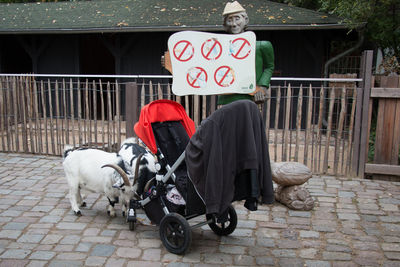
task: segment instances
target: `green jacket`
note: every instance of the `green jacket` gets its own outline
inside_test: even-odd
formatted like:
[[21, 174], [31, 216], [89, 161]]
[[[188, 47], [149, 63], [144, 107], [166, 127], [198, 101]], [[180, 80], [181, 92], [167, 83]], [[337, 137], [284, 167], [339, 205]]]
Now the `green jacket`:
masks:
[[[271, 42], [267, 41], [256, 41], [256, 53], [255, 57], [256, 71], [256, 84], [260, 86], [269, 87], [271, 77], [274, 70], [274, 51]], [[252, 99], [253, 97], [247, 94], [229, 94], [225, 95], [218, 95], [218, 105], [224, 105], [240, 99]]]

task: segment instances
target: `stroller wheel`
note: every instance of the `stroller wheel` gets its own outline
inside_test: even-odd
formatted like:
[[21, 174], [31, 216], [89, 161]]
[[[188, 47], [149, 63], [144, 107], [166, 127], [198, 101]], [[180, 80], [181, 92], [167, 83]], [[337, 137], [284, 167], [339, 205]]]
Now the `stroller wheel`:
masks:
[[134, 231], [135, 227], [135, 223], [136, 222], [132, 221], [127, 222], [129, 223], [129, 229], [130, 231]]
[[175, 213], [169, 213], [163, 217], [160, 223], [160, 228], [159, 228], [161, 240], [169, 252], [176, 254], [183, 254], [187, 250], [190, 245], [192, 237], [191, 229], [189, 224], [184, 217], [179, 214]]
[[[230, 234], [236, 229], [237, 223], [237, 214], [233, 206], [231, 204], [228, 208], [228, 220], [223, 223], [217, 223], [216, 220], [209, 224], [210, 227], [214, 233], [220, 236], [226, 236]], [[212, 219], [212, 215], [211, 214], [207, 214], [206, 216], [207, 220]]]

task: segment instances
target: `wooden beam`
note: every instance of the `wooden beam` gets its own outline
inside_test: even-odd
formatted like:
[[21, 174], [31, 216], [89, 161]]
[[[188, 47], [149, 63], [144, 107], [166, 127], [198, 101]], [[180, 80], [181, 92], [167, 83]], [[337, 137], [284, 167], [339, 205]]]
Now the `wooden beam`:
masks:
[[365, 171], [365, 173], [379, 174], [392, 175], [400, 176], [400, 166], [398, 165], [379, 164], [366, 164]]
[[371, 97], [376, 98], [400, 98], [400, 92], [399, 88], [372, 88], [371, 91]]
[[139, 117], [139, 99], [138, 88], [136, 82], [130, 82], [126, 84], [125, 95], [126, 102], [125, 106], [126, 126], [126, 138], [130, 137], [135, 136], [134, 130], [133, 128], [135, 123], [138, 121]]

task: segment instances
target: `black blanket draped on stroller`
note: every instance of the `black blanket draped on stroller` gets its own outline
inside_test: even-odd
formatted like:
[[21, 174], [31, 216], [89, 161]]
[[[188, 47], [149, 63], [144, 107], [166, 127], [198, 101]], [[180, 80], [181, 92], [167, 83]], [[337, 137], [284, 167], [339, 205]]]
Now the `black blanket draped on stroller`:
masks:
[[[262, 118], [256, 104], [248, 100], [240, 100], [224, 106], [205, 119], [190, 140], [186, 150], [186, 161], [189, 175], [195, 186], [206, 203], [206, 212], [220, 214], [225, 211], [232, 201], [246, 199], [256, 201], [261, 193], [263, 203], [272, 203], [274, 199], [268, 147]], [[247, 170], [254, 170], [256, 175], [242, 175]]]

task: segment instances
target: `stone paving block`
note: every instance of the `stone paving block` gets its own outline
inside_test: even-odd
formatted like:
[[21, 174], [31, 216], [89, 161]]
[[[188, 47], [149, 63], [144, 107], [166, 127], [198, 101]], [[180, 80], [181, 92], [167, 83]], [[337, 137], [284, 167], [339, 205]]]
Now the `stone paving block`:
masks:
[[386, 258], [388, 258], [390, 260], [399, 260], [400, 262], [400, 253], [398, 252], [385, 252], [384, 254]]
[[318, 250], [314, 248], [307, 248], [305, 249], [300, 249], [299, 252], [299, 256], [304, 259], [315, 259], [318, 252]]
[[[161, 247], [162, 243], [160, 239], [139, 239], [138, 242], [137, 246], [140, 248], [157, 248]], [[135, 242], [129, 241], [128, 242], [128, 246], [134, 246]]]
[[15, 239], [17, 239], [22, 233], [22, 231], [16, 230], [4, 230], [0, 231], [0, 238]]
[[351, 198], [355, 197], [355, 193], [350, 191], [339, 191], [338, 194], [339, 197], [347, 198]]
[[127, 266], [128, 267], [138, 267], [142, 266], [151, 267], [161, 267], [162, 265], [162, 263], [157, 262], [141, 261], [128, 261]]
[[39, 222], [42, 223], [57, 223], [61, 221], [62, 217], [60, 216], [56, 216], [48, 215], [50, 216], [45, 216], [41, 218]]
[[20, 249], [31, 250], [37, 247], [37, 244], [29, 243], [22, 243], [16, 242], [12, 242], [6, 247], [9, 249]]
[[23, 234], [17, 241], [17, 242], [24, 243], [39, 243], [44, 237], [44, 235], [36, 234], [38, 235], [32, 234]]
[[399, 224], [389, 223], [382, 223], [381, 226], [385, 229], [391, 232], [400, 232], [400, 226]]
[[116, 247], [112, 245], [102, 244], [97, 244], [99, 245], [95, 245], [90, 255], [93, 256], [103, 256], [107, 257], [112, 255], [114, 252], [116, 248]]
[[189, 251], [183, 256], [182, 261], [182, 262], [189, 263], [200, 263], [202, 258], [200, 252], [196, 251], [192, 251], [189, 247]]
[[234, 263], [235, 265], [246, 266], [253, 266], [255, 265], [255, 261], [254, 257], [245, 255], [238, 255], [234, 256]]
[[305, 262], [305, 266], [310, 267], [331, 267], [331, 263], [327, 261], [311, 260], [306, 260]]
[[351, 254], [347, 253], [339, 252], [334, 252], [324, 251], [322, 254], [322, 259], [325, 260], [342, 261], [351, 260]]
[[82, 238], [82, 242], [100, 243], [104, 243], [106, 244], [111, 243], [112, 239], [112, 237], [95, 236], [87, 236]]
[[67, 235], [69, 236], [65, 236], [60, 242], [60, 244], [78, 244], [80, 242], [81, 238], [79, 235]]
[[350, 252], [348, 253], [352, 252], [352, 249], [347, 246], [339, 245], [332, 245], [330, 244], [325, 247], [325, 248], [327, 251], [344, 252]]
[[115, 258], [108, 258], [108, 259], [104, 266], [107, 267], [124, 266], [124, 265], [126, 262], [126, 260], [125, 259]]
[[276, 241], [276, 245], [278, 248], [285, 249], [294, 249], [299, 248], [301, 247], [301, 243], [297, 240], [283, 239], [281, 239]]
[[76, 252], [64, 252], [66, 253], [61, 253], [57, 254], [56, 259], [61, 260], [74, 260], [72, 261], [79, 260], [83, 260], [88, 256], [84, 253]]
[[64, 245], [58, 244], [60, 245], [55, 246], [53, 250], [59, 252], [64, 252], [64, 251], [68, 252], [73, 250], [74, 246], [75, 245]]
[[186, 263], [174, 262], [172, 262], [166, 265], [168, 267], [190, 267], [190, 264]]
[[275, 263], [273, 258], [269, 257], [256, 257], [256, 263], [257, 265], [266, 266], [275, 266]]
[[85, 262], [85, 266], [103, 266], [106, 261], [107, 258], [105, 257], [93, 256], [91, 256], [87, 258]]
[[229, 236], [244, 237], [251, 237], [253, 232], [251, 229], [241, 229], [236, 228], [235, 231]]
[[16, 222], [10, 222], [12, 223], [8, 223], [2, 227], [2, 229], [7, 230], [21, 230], [25, 229], [28, 225], [28, 223]]
[[389, 251], [400, 252], [400, 244], [396, 243], [382, 243], [381, 246], [383, 251]]
[[27, 260], [3, 260], [1, 261], [0, 262], [0, 267], [23, 267], [27, 265], [29, 261]]
[[64, 237], [61, 235], [55, 235], [49, 234], [51, 235], [46, 235], [46, 236], [41, 242], [41, 244], [56, 244]]
[[22, 211], [14, 210], [7, 210], [5, 211], [1, 213], [0, 212], [0, 216], [7, 217], [17, 217], [21, 215], [22, 213]]
[[283, 259], [279, 259], [278, 262], [279, 266], [287, 266], [300, 267], [304, 267], [304, 261], [301, 259], [290, 258], [286, 259], [287, 258], [281, 258]]
[[153, 261], [160, 261], [161, 257], [161, 249], [157, 249], [151, 248], [149, 249], [147, 249], [143, 250], [143, 254], [141, 258], [142, 260]]
[[289, 258], [296, 257], [296, 251], [291, 249], [274, 249], [272, 250], [271, 251], [272, 255], [273, 255], [278, 258]]
[[29, 262], [30, 263], [25, 266], [27, 267], [44, 267], [47, 263], [47, 261], [32, 260]]
[[383, 262], [384, 257], [381, 253], [374, 251], [358, 251], [353, 259], [355, 263], [364, 266], [377, 266], [381, 265], [382, 260]]
[[29, 259], [36, 260], [49, 260], [53, 258], [56, 254], [55, 252], [49, 251], [35, 251], [37, 252], [33, 252], [29, 258]]
[[399, 262], [397, 261], [384, 261], [383, 265], [381, 266], [384, 267], [397, 267], [399, 266]]
[[116, 233], [116, 231], [114, 230], [105, 230], [101, 232], [101, 235], [104, 236], [108, 236], [113, 237]]
[[84, 266], [84, 262], [83, 261], [65, 260], [59, 261], [61, 260], [52, 260], [48, 266], [49, 267], [77, 267]]
[[256, 242], [255, 243], [255, 238], [243, 238], [227, 236], [223, 236], [222, 238], [221, 236], [221, 244], [235, 245], [244, 246], [254, 246]]
[[311, 216], [311, 212], [309, 211], [299, 211], [289, 210], [289, 216], [296, 217], [310, 218]]
[[256, 222], [257, 221], [245, 220], [238, 220], [237, 228], [244, 228], [255, 229], [257, 225]]
[[118, 257], [134, 259], [137, 258], [139, 258], [142, 253], [142, 250], [137, 248], [131, 248], [121, 247], [116, 250], [116, 254]]
[[360, 220], [360, 216], [356, 214], [352, 213], [338, 213], [338, 218], [341, 220]]
[[4, 253], [0, 255], [0, 259], [25, 259], [31, 252], [31, 250], [21, 249], [9, 249], [4, 252]]
[[211, 254], [206, 256], [204, 260], [205, 263], [214, 264], [232, 264], [233, 262], [232, 256], [230, 255], [219, 253], [213, 253]]
[[66, 222], [62, 222], [60, 223], [59, 223], [55, 226], [59, 229], [68, 230], [82, 230], [87, 227], [87, 224], [85, 223], [74, 223]]
[[313, 231], [300, 231], [300, 237], [303, 238], [319, 238], [320, 236], [319, 232]]
[[241, 255], [245, 254], [246, 248], [247, 247], [239, 246], [235, 246], [221, 245], [220, 244], [219, 249], [221, 253], [234, 254], [239, 254]]

